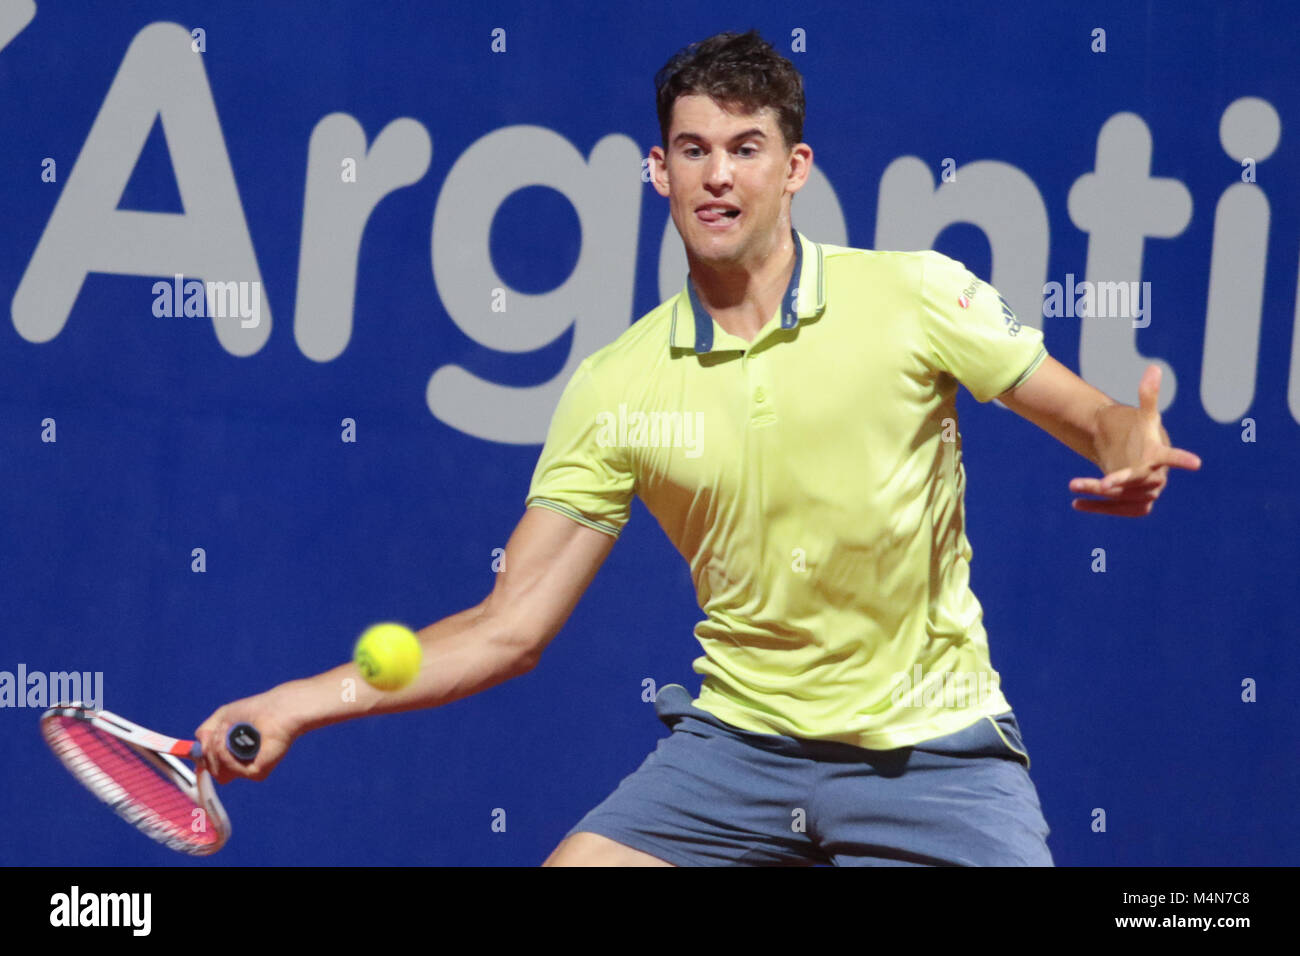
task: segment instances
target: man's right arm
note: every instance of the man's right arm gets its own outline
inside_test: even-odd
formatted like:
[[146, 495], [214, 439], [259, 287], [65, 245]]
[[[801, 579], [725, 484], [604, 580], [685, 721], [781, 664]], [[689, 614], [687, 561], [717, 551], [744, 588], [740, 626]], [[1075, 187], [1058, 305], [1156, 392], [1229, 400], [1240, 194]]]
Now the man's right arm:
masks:
[[[533, 669], [547, 645], [564, 625], [617, 540], [541, 506], [529, 507], [506, 544], [504, 564], [489, 595], [480, 604], [436, 622], [417, 632], [424, 651], [420, 671], [410, 685], [395, 691], [381, 691], [367, 685], [352, 661], [310, 678], [288, 682], [259, 695], [225, 705], [208, 718], [197, 732], [209, 767], [220, 783], [240, 775], [262, 780], [279, 761], [295, 738], [309, 730], [361, 716], [436, 707], [473, 695]], [[228, 727], [243, 720], [255, 725], [262, 734], [262, 751], [251, 765], [238, 764], [220, 744]], [[344, 682], [350, 678], [356, 694], [343, 695]]]

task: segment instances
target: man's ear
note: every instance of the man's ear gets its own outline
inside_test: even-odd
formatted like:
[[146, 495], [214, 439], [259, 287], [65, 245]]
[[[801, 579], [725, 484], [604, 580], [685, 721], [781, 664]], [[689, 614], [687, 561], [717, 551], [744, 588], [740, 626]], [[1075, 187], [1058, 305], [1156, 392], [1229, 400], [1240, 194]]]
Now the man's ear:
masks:
[[667, 170], [666, 157], [661, 147], [653, 146], [650, 152], [650, 169], [652, 185], [661, 196], [667, 198], [669, 194], [668, 174]]
[[810, 174], [813, 160], [813, 150], [805, 143], [800, 143], [790, 149], [788, 160], [793, 175], [796, 164], [802, 164], [803, 170], [802, 180], [799, 185], [792, 193], [797, 193], [805, 185]]

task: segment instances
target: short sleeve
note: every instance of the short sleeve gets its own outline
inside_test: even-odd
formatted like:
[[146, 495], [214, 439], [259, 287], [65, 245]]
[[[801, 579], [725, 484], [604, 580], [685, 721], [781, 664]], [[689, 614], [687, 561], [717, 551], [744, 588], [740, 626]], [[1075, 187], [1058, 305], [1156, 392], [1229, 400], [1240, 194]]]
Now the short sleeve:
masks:
[[626, 450], [608, 440], [608, 429], [603, 422], [611, 413], [602, 401], [588, 360], [584, 360], [567, 383], [553, 414], [544, 446], [534, 471], [525, 503], [526, 507], [546, 507], [594, 529], [617, 537], [629, 519], [631, 503], [635, 493], [635, 478], [626, 460]]
[[1041, 330], [1020, 322], [1010, 307], [994, 288], [979, 279], [961, 263], [937, 252], [924, 252], [921, 283], [921, 322], [928, 340], [929, 354], [938, 370], [947, 372], [968, 388], [977, 401], [986, 402], [1024, 381], [1047, 356]]

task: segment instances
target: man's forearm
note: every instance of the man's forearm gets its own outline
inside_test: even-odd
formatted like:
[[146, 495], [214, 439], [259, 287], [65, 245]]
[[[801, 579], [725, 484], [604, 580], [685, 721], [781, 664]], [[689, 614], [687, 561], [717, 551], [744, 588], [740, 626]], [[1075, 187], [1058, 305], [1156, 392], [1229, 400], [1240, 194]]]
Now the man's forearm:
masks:
[[273, 692], [300, 732], [362, 716], [441, 706], [487, 689], [529, 670], [533, 664], [517, 635], [509, 634], [499, 621], [486, 613], [481, 605], [442, 619], [417, 632], [423, 649], [420, 671], [408, 686], [395, 691], [381, 691], [367, 684], [352, 661], [313, 677], [280, 685]]
[[1049, 355], [1027, 381], [1000, 396], [1003, 404], [1048, 433], [1081, 456], [1101, 467], [1104, 443], [1100, 441], [1100, 417], [1103, 410], [1119, 405], [1102, 391], [1090, 385]]
[[1064, 414], [1054, 420], [1045, 419], [1037, 423], [1062, 443], [1103, 470], [1101, 446], [1099, 440], [1099, 425], [1102, 414], [1113, 414], [1108, 409], [1132, 407], [1121, 405], [1098, 390], [1091, 389], [1092, 393], [1069, 414]]

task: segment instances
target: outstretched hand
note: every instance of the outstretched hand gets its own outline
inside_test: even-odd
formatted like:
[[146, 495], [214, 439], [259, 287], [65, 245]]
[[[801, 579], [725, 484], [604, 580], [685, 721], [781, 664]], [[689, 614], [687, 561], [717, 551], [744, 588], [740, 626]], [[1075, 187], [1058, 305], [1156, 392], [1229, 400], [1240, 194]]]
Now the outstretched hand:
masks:
[[1074, 478], [1069, 485], [1071, 492], [1103, 496], [1099, 498], [1077, 498], [1071, 503], [1076, 510], [1132, 517], [1148, 515], [1167, 482], [1168, 468], [1175, 467], [1194, 471], [1201, 467], [1201, 458], [1189, 451], [1171, 447], [1168, 434], [1161, 424], [1158, 408], [1158, 395], [1161, 373], [1159, 366], [1152, 364], [1145, 371], [1139, 386], [1139, 407], [1116, 405], [1103, 407], [1097, 413], [1096, 444], [1104, 478]]

